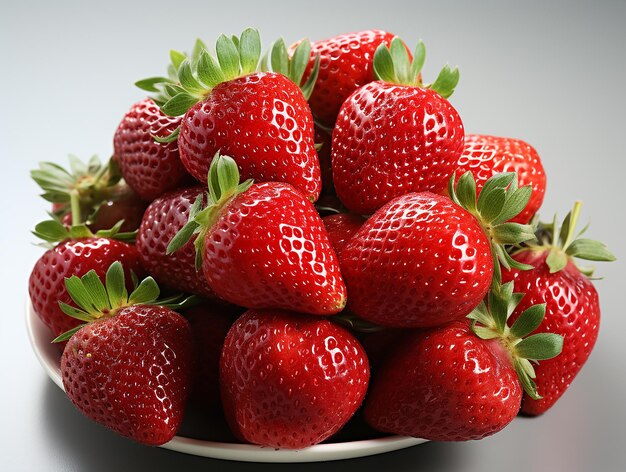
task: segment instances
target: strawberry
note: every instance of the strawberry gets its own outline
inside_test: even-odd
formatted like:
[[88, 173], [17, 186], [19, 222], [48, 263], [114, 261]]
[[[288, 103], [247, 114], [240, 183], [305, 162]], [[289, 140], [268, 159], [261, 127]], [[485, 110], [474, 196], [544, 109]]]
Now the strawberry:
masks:
[[600, 307], [597, 291], [587, 276], [593, 273], [588, 269], [576, 267], [574, 258], [598, 261], [611, 261], [616, 259], [604, 245], [596, 241], [581, 238], [574, 233], [581, 205], [578, 201], [573, 210], [566, 218], [559, 233], [556, 220], [552, 226], [544, 226], [540, 231], [539, 244], [526, 247], [513, 255], [515, 261], [532, 266], [531, 270], [521, 271], [514, 268], [502, 271], [503, 280], [514, 282], [516, 290], [527, 293], [511, 318], [516, 319], [521, 311], [534, 304], [546, 303], [546, 315], [541, 325], [541, 330], [562, 335], [566, 340], [562, 355], [535, 367], [537, 377], [536, 383], [544, 398], [535, 401], [525, 394], [521, 412], [530, 415], [540, 415], [552, 407], [569, 387], [589, 357], [597, 339], [600, 321]]
[[324, 126], [332, 128], [334, 124], [342, 104], [356, 89], [374, 80], [372, 61], [375, 51], [381, 44], [390, 45], [395, 35], [381, 30], [367, 30], [353, 33], [341, 34], [325, 40], [313, 42], [311, 46], [311, 58], [309, 63], [308, 70], [313, 69], [315, 56], [319, 55], [319, 71], [315, 87], [309, 101], [313, 115]]
[[439, 441], [459, 441], [480, 439], [498, 432], [511, 422], [518, 413], [524, 388], [531, 395], [539, 397], [532, 379], [532, 361], [548, 359], [558, 355], [562, 348], [563, 338], [555, 334], [541, 333], [526, 337], [538, 327], [545, 312], [545, 305], [530, 307], [511, 327], [507, 323], [507, 319], [523, 294], [513, 294], [513, 284], [510, 283], [489, 294], [488, 303], [482, 303], [470, 316], [473, 320], [472, 326], [467, 320], [455, 321], [441, 327], [407, 333], [384, 359], [375, 373], [365, 406], [365, 417], [369, 424], [380, 431]]
[[[512, 261], [503, 248], [503, 244], [516, 244], [534, 238], [533, 227], [506, 222], [524, 208], [531, 192], [530, 187], [517, 188], [515, 174], [501, 174], [491, 179], [484, 187], [477, 201], [475, 184], [470, 172], [460, 178], [456, 189], [452, 186], [455, 176], [451, 180], [450, 194], [454, 200], [427, 192], [408, 194], [390, 201], [367, 220], [340, 252], [340, 264], [349, 295], [348, 308], [356, 315], [379, 325], [395, 327], [427, 327], [440, 325], [464, 317], [482, 300], [490, 286], [494, 272], [494, 257], [510, 268]], [[494, 278], [499, 281], [499, 270]]]
[[68, 230], [58, 221], [50, 220], [37, 225], [34, 234], [50, 243], [58, 243], [52, 248], [46, 251], [35, 264], [29, 279], [29, 295], [35, 312], [55, 337], [79, 324], [76, 320], [65, 315], [58, 306], [59, 301], [66, 303], [70, 302], [70, 296], [64, 283], [64, 278], [75, 275], [80, 277], [92, 270], [103, 280], [107, 269], [114, 261], [120, 261], [125, 268], [128, 281], [132, 272], [141, 276], [143, 272], [135, 246], [113, 238], [129, 236], [125, 234], [117, 233], [118, 227], [108, 231], [103, 231], [93, 234], [85, 226], [75, 226]]
[[199, 186], [189, 188], [173, 191], [166, 194], [154, 200], [149, 206], [146, 211], [137, 235], [136, 245], [143, 267], [162, 285], [166, 285], [176, 290], [199, 295], [206, 298], [216, 298], [215, 294], [209, 287], [201, 271], [197, 271], [195, 265], [196, 256], [193, 241], [188, 242], [175, 253], [167, 254], [166, 248], [172, 239], [187, 223], [193, 204], [198, 197], [203, 198], [206, 192], [204, 188]]
[[332, 150], [332, 172], [336, 191], [343, 204], [352, 212], [360, 214], [371, 214], [393, 198], [412, 192], [429, 191], [435, 193], [444, 192], [448, 178], [453, 173], [463, 149], [464, 129], [460, 116], [446, 99], [452, 94], [459, 77], [458, 69], [451, 70], [449, 66], [445, 66], [434, 83], [429, 85], [422, 84], [419, 72], [424, 62], [425, 50], [423, 43], [418, 44], [412, 62], [402, 41], [396, 37], [389, 48], [382, 43], [375, 52], [373, 64], [376, 81], [357, 89], [342, 105], [333, 133]]
[[205, 411], [216, 412], [221, 411], [221, 404], [219, 388], [219, 368], [220, 358], [225, 338], [230, 328], [238, 315], [241, 315], [244, 310], [236, 307], [205, 303], [186, 310], [183, 314], [191, 326], [194, 342], [194, 365], [192, 387], [189, 401]]
[[464, 150], [458, 161], [456, 170], [457, 176], [471, 170], [476, 180], [477, 189], [481, 189], [485, 182], [494, 175], [503, 172], [517, 172], [520, 185], [530, 185], [532, 189], [532, 195], [526, 208], [512, 221], [522, 223], [528, 223], [541, 206], [546, 188], [546, 176], [539, 156], [536, 150], [524, 141], [518, 139], [481, 135], [466, 135]]
[[314, 125], [314, 137], [320, 166], [322, 183], [322, 195], [334, 195], [334, 187], [332, 173], [331, 153], [332, 137], [332, 130], [327, 130], [318, 125]]
[[52, 215], [67, 226], [85, 224], [93, 231], [104, 230], [113, 227], [120, 219], [124, 221], [119, 231], [130, 232], [137, 229], [146, 206], [121, 178], [119, 167], [114, 159], [103, 165], [96, 155], [86, 163], [80, 161], [76, 156], [70, 155], [70, 171], [54, 163], [41, 161], [39, 168], [31, 171], [31, 176], [44, 192], [41, 196], [52, 204]]
[[[346, 300], [346, 293], [336, 256], [329, 242], [321, 220], [314, 207], [303, 195], [288, 184], [273, 182], [254, 184], [250, 181], [240, 182], [236, 163], [231, 157], [217, 155], [213, 160], [209, 172], [209, 205], [200, 212], [191, 211], [189, 222], [170, 243], [168, 250], [170, 254], [182, 247], [193, 235], [197, 234], [195, 242], [197, 260], [211, 289], [222, 299], [231, 303], [249, 308], [279, 308], [320, 315], [330, 315], [343, 310]], [[198, 198], [195, 205], [199, 206], [201, 202]]]
[[133, 190], [142, 198], [149, 201], [153, 200], [164, 193], [177, 188], [187, 179], [188, 175], [180, 159], [177, 142], [166, 138], [180, 125], [181, 117], [169, 117], [163, 113], [152, 99], [147, 98], [133, 105], [122, 119], [114, 134], [114, 153], [124, 179]]
[[336, 254], [340, 255], [346, 245], [353, 236], [359, 230], [366, 220], [358, 215], [346, 213], [340, 213], [323, 217], [322, 220], [332, 246]]
[[300, 449], [319, 443], [337, 432], [358, 409], [366, 393], [369, 377], [368, 361], [363, 348], [349, 332], [325, 319], [290, 312], [249, 310], [234, 323], [226, 338], [220, 364], [220, 383], [225, 413], [232, 430], [239, 438], [252, 443], [277, 448]]
[[[318, 198], [321, 188], [320, 168], [314, 145], [312, 115], [302, 91], [294, 82], [280, 72], [255, 72], [260, 56], [260, 40], [257, 30], [246, 29], [236, 41], [223, 35], [218, 40], [216, 46], [218, 60], [202, 48], [196, 51], [196, 57], [173, 56], [179, 84], [166, 80], [161, 85], [163, 92], [155, 97], [163, 112], [172, 116], [184, 114], [178, 138], [180, 157], [187, 170], [199, 181], [204, 182], [211, 162], [217, 150], [234, 157], [244, 178], [253, 178], [259, 181], [276, 181], [290, 183], [313, 202]], [[303, 74], [309, 55], [301, 53], [290, 62], [284, 47], [284, 67], [299, 71], [299, 78]]]
[[61, 373], [66, 394], [78, 409], [89, 418], [129, 438], [146, 445], [161, 445], [172, 439], [181, 423], [185, 404], [190, 386], [192, 359], [192, 334], [188, 323], [182, 316], [163, 306], [158, 306], [159, 288], [151, 278], [146, 279], [129, 295], [125, 288], [124, 270], [118, 261], [108, 268], [106, 275], [106, 287], [93, 269], [81, 278], [73, 276], [65, 281], [76, 307], [61, 303], [61, 308], [68, 316], [87, 322], [54, 340], [68, 340], [61, 359]]

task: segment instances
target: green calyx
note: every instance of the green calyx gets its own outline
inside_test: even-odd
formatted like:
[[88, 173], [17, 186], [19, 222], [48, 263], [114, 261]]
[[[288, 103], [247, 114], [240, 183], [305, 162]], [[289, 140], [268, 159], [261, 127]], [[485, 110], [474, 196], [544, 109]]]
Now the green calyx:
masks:
[[542, 398], [537, 391], [535, 380], [536, 376], [533, 364], [539, 361], [553, 358], [561, 353], [564, 337], [553, 333], [531, 334], [539, 327], [545, 316], [546, 304], [534, 305], [523, 311], [513, 324], [509, 326], [508, 320], [525, 295], [521, 293], [513, 293], [513, 281], [491, 291], [483, 302], [469, 314], [468, 318], [472, 320], [472, 331], [483, 340], [498, 339], [509, 354], [520, 381], [525, 391], [532, 399], [537, 400]]
[[41, 162], [38, 169], [31, 170], [31, 177], [41, 188], [44, 193], [40, 196], [50, 202], [56, 204], [58, 208], [54, 212], [54, 217], [60, 219], [71, 211], [73, 223], [77, 225], [90, 221], [102, 204], [109, 200], [114, 200], [127, 196], [130, 190], [121, 180], [121, 173], [117, 164], [112, 158], [104, 165], [97, 156], [92, 156], [86, 164], [75, 156], [69, 155], [70, 169], [68, 170], [52, 162]]
[[448, 64], [443, 68], [434, 82], [430, 84], [422, 83], [421, 71], [425, 62], [426, 52], [424, 43], [420, 40], [415, 49], [411, 60], [404, 42], [397, 37], [392, 40], [390, 47], [383, 43], [379, 45], [375, 52], [373, 60], [374, 75], [376, 79], [395, 84], [414, 86], [435, 91], [444, 98], [450, 97], [458, 83], [460, 75], [458, 68], [452, 69]]
[[[184, 114], [195, 104], [206, 99], [214, 87], [221, 83], [256, 72], [261, 54], [261, 45], [259, 32], [255, 29], [249, 28], [242, 32], [240, 36], [229, 37], [222, 35], [216, 40], [216, 55], [211, 54], [206, 46], [201, 40], [197, 40], [191, 56], [175, 50], [170, 52], [171, 63], [168, 69], [168, 77], [153, 77], [141, 80], [134, 84], [141, 89], [153, 93], [152, 99], [158, 104], [163, 112], [170, 116], [179, 116]], [[176, 139], [171, 137], [161, 139]]]
[[[555, 214], [552, 224], [539, 223], [537, 233], [537, 244], [528, 243], [520, 250], [549, 251], [546, 261], [551, 273], [557, 273], [567, 266], [568, 261], [576, 258], [589, 261], [611, 262], [617, 259], [604, 243], [594, 240], [580, 237], [590, 228], [588, 224], [576, 234], [576, 228], [583, 202], [577, 201], [572, 211], [568, 214], [560, 225]], [[577, 266], [580, 272], [590, 277], [594, 274], [594, 268]]]
[[265, 72], [272, 72], [284, 75], [300, 87], [305, 98], [308, 100], [312, 94], [319, 71], [320, 59], [320, 55], [317, 53], [311, 72], [303, 84], [303, 77], [310, 59], [311, 51], [311, 44], [308, 38], [301, 40], [290, 58], [287, 47], [282, 37], [275, 41], [270, 49], [263, 57], [260, 65], [260, 69]]
[[75, 240], [96, 237], [102, 237], [127, 242], [134, 242], [138, 231], [128, 232], [119, 232], [125, 220], [121, 220], [108, 230], [100, 230], [94, 233], [85, 224], [73, 225], [69, 228], [56, 219], [41, 222], [37, 224], [32, 232], [35, 236], [44, 241], [43, 246], [49, 248], [62, 241], [70, 239]]
[[220, 155], [219, 150], [212, 159], [208, 174], [208, 190], [206, 207], [202, 210], [202, 196], [198, 196], [191, 208], [187, 224], [173, 237], [167, 248], [167, 254], [171, 254], [184, 246], [193, 236], [197, 235], [194, 243], [196, 251], [196, 269], [200, 268], [204, 249], [204, 240], [208, 231], [214, 224], [221, 212], [235, 196], [244, 192], [249, 189], [253, 182], [250, 178], [240, 184], [240, 174], [236, 163], [230, 156]]
[[532, 225], [515, 223], [509, 221], [523, 211], [529, 201], [532, 191], [531, 186], [518, 187], [517, 173], [503, 173], [495, 175], [486, 182], [477, 198], [476, 184], [472, 172], [468, 171], [460, 177], [455, 186], [456, 177], [454, 173], [449, 181], [448, 192], [451, 199], [474, 216], [478, 221], [489, 238], [492, 253], [494, 260], [494, 268], [493, 287], [498, 286], [501, 282], [501, 265], [507, 269], [515, 268], [521, 270], [530, 270], [531, 266], [517, 262], [506, 250], [507, 246], [518, 246], [526, 242], [535, 240], [535, 229]]
[[60, 342], [68, 340], [75, 333], [87, 324], [102, 318], [109, 318], [115, 316], [120, 309], [135, 305], [158, 305], [173, 309], [182, 309], [198, 303], [198, 297], [194, 296], [177, 295], [159, 300], [160, 290], [156, 282], [151, 276], [139, 282], [133, 272], [133, 290], [129, 295], [126, 286], [124, 270], [120, 262], [116, 261], [108, 268], [104, 285], [95, 271], [91, 270], [80, 278], [74, 275], [65, 279], [65, 286], [76, 307], [59, 301], [59, 307], [66, 315], [84, 322], [84, 323], [58, 336], [51, 342]]

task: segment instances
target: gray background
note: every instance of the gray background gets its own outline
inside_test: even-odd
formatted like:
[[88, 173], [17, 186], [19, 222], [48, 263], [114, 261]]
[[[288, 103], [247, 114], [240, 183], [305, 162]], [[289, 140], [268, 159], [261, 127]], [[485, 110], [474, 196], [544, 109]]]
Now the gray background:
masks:
[[[585, 201], [583, 220], [592, 215], [591, 235], [605, 240], [622, 261], [598, 267], [605, 280], [596, 283], [602, 299], [603, 321], [598, 346], [589, 362], [564, 399], [545, 416], [535, 420], [519, 419], [497, 436], [480, 442], [457, 444], [430, 444], [378, 457], [324, 465], [326, 470], [520, 470], [626, 470], [624, 392], [625, 321], [622, 303], [625, 252], [620, 245], [625, 228], [621, 194], [625, 165], [625, 90], [626, 3], [622, 1], [586, 2], [415, 2], [266, 2], [236, 1], [221, 3], [100, 1], [96, 2], [1, 2], [0, 17], [1, 56], [0, 135], [4, 191], [2, 206], [2, 313], [0, 317], [0, 357], [2, 364], [0, 470], [170, 470], [175, 467], [187, 470], [291, 470], [292, 466], [250, 465], [213, 461], [135, 445], [84, 419], [46, 377], [32, 353], [25, 334], [23, 308], [28, 274], [40, 253], [29, 233], [46, 208], [26, 174], [40, 159], [65, 163], [68, 151], [85, 158], [95, 152], [105, 157], [112, 151], [112, 134], [123, 113], [143, 94], [131, 85], [136, 79], [161, 73], [170, 48], [189, 49], [197, 35], [212, 43], [220, 32], [237, 33], [250, 24], [260, 28], [265, 45], [281, 34], [290, 42], [306, 35], [317, 40], [342, 32], [377, 27], [395, 32], [412, 45], [421, 37], [429, 48], [425, 76], [431, 79], [446, 61], [461, 66], [461, 83], [452, 99], [469, 131], [519, 137], [533, 144], [541, 154], [549, 179], [543, 214], [565, 213], [576, 198]], [[317, 470], [321, 465], [306, 465], [301, 470]]]

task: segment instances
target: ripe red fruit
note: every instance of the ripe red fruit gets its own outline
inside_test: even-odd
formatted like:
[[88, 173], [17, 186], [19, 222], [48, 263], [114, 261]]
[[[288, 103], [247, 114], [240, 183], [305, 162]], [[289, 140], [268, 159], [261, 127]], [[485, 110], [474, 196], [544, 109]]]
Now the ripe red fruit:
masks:
[[539, 325], [544, 314], [544, 306], [533, 306], [524, 312], [519, 322], [509, 326], [506, 321], [523, 294], [513, 294], [513, 284], [508, 284], [489, 294], [488, 304], [483, 303], [469, 316], [474, 320], [471, 326], [467, 320], [453, 322], [441, 327], [409, 333], [400, 338], [397, 346], [382, 359], [376, 370], [365, 407], [365, 418], [371, 426], [385, 432], [439, 441], [459, 441], [481, 439], [499, 431], [512, 421], [519, 411], [523, 390], [538, 398], [538, 393], [532, 380], [533, 368], [530, 361], [549, 359], [560, 354], [564, 338], [554, 334], [541, 333], [529, 336]]
[[172, 239], [187, 223], [192, 205], [198, 197], [203, 198], [206, 192], [205, 188], [198, 186], [170, 192], [154, 200], [146, 210], [137, 235], [136, 246], [144, 268], [161, 284], [183, 292], [196, 294], [208, 298], [216, 298], [215, 294], [208, 285], [201, 270], [197, 271], [195, 265], [196, 255], [193, 240], [184, 245], [175, 253], [167, 254], [167, 247]]
[[346, 213], [340, 213], [326, 216], [322, 218], [323, 223], [328, 235], [331, 245], [338, 257], [349, 241], [365, 222], [366, 221], [362, 216]]
[[219, 366], [221, 353], [227, 333], [235, 320], [244, 310], [237, 307], [206, 303], [189, 309], [184, 312], [184, 316], [189, 322], [193, 336], [194, 344], [194, 364], [192, 380], [192, 387], [189, 402], [205, 411], [217, 413], [222, 411], [219, 387]]
[[368, 361], [363, 349], [358, 342], [349, 332], [325, 319], [287, 312], [250, 310], [233, 324], [227, 336], [221, 358], [220, 375], [222, 398], [226, 415], [232, 430], [239, 438], [252, 443], [278, 448], [300, 449], [319, 443], [337, 432], [357, 410], [366, 393], [369, 377]]
[[188, 226], [182, 229], [170, 244], [168, 251], [173, 252], [188, 240], [194, 232], [199, 234], [195, 242], [197, 254], [201, 259], [202, 269], [210, 287], [220, 298], [234, 304], [251, 308], [283, 308], [310, 314], [329, 315], [340, 311], [345, 307], [346, 293], [336, 256], [330, 244], [322, 222], [313, 205], [303, 195], [288, 184], [273, 182], [254, 184], [250, 181], [240, 184], [236, 164], [229, 156], [218, 156], [212, 162], [208, 180], [211, 205], [198, 213], [192, 212]]
[[[74, 277], [70, 291], [78, 308], [64, 305], [65, 312], [88, 322], [62, 338], [71, 336], [64, 350], [61, 361], [63, 384], [67, 395], [77, 408], [88, 417], [122, 435], [146, 445], [161, 445], [172, 439], [182, 420], [185, 404], [190, 386], [192, 359], [192, 336], [188, 322], [180, 315], [162, 306], [153, 306], [159, 291], [154, 281], [147, 279], [131, 294], [119, 292], [120, 287], [124, 287], [123, 269], [119, 263], [114, 263], [108, 271], [106, 277], [106, 290], [93, 271], [80, 279]], [[98, 291], [93, 291], [93, 283], [86, 283], [88, 277], [96, 277], [100, 285]], [[91, 304], [78, 303], [85, 296], [95, 301]]]
[[459, 158], [456, 170], [458, 176], [470, 170], [475, 177], [477, 188], [481, 189], [487, 180], [498, 173], [507, 172], [513, 172], [517, 173], [520, 185], [530, 185], [532, 189], [532, 195], [525, 209], [512, 221], [522, 223], [528, 223], [541, 206], [544, 198], [546, 187], [546, 176], [538, 153], [532, 146], [522, 140], [510, 138], [471, 134], [465, 136], [465, 143], [463, 153]]
[[516, 269], [504, 270], [502, 274], [504, 281], [514, 281], [516, 290], [526, 294], [511, 318], [516, 319], [521, 311], [533, 304], [546, 303], [546, 315], [541, 325], [543, 331], [560, 334], [566, 339], [562, 354], [557, 358], [543, 362], [535, 368], [537, 386], [543, 398], [535, 400], [525, 395], [521, 412], [533, 416], [542, 414], [552, 407], [569, 387], [589, 357], [597, 339], [600, 322], [600, 306], [597, 292], [592, 282], [576, 265], [573, 259], [578, 258], [599, 261], [611, 261], [615, 259], [605, 246], [593, 240], [578, 238], [574, 239], [574, 231], [580, 208], [579, 202], [565, 221], [560, 238], [558, 228], [542, 229], [540, 245], [532, 246], [514, 255], [515, 260], [531, 266], [532, 270], [522, 271]]
[[512, 262], [503, 249], [502, 244], [516, 244], [534, 238], [533, 227], [505, 222], [525, 206], [530, 194], [529, 187], [517, 188], [514, 174], [501, 174], [492, 179], [477, 199], [473, 180], [470, 172], [460, 178], [456, 191], [452, 186], [449, 190], [454, 202], [445, 197], [426, 192], [408, 194], [390, 201], [367, 220], [340, 253], [341, 268], [349, 294], [348, 309], [360, 317], [380, 325], [395, 327], [427, 327], [439, 325], [465, 317], [482, 300], [490, 286], [494, 272], [493, 258], [496, 257], [509, 267]]
[[[178, 144], [181, 160], [188, 171], [199, 181], [204, 182], [212, 160], [218, 151], [228, 154], [234, 158], [244, 178], [252, 178], [260, 182], [273, 181], [290, 183], [312, 201], [317, 199], [321, 190], [320, 168], [314, 144], [313, 119], [305, 97], [299, 87], [285, 75], [278, 73], [255, 72], [260, 58], [260, 39], [257, 30], [246, 29], [236, 43], [231, 38], [221, 35], [216, 44], [217, 59], [210, 55], [204, 47], [197, 48], [194, 58], [175, 59], [174, 67], [177, 71], [177, 84], [164, 78], [161, 93], [155, 97], [164, 113], [171, 115], [185, 115], [181, 123]], [[305, 71], [307, 55], [300, 69]], [[151, 88], [158, 91], [154, 83], [150, 83]], [[175, 96], [169, 93], [175, 89]]]
[[412, 192], [429, 191], [435, 193], [443, 193], [450, 175], [455, 169], [463, 148], [464, 130], [461, 118], [446, 98], [450, 96], [458, 80], [458, 69], [453, 71], [446, 65], [435, 82], [428, 87], [422, 84], [418, 74], [425, 54], [422, 42], [416, 49], [414, 62], [410, 60], [403, 43], [397, 37], [390, 45], [395, 59], [385, 45], [378, 47], [374, 61], [374, 68], [378, 81], [370, 83], [356, 90], [342, 105], [333, 133], [332, 152], [332, 172], [336, 191], [343, 204], [352, 212], [369, 215], [393, 198]]
[[325, 126], [332, 128], [334, 124], [342, 104], [356, 89], [374, 80], [372, 61], [375, 51], [380, 44], [390, 45], [395, 35], [381, 30], [367, 30], [358, 32], [338, 35], [325, 40], [313, 42], [311, 46], [312, 51], [307, 73], [313, 68], [314, 59], [319, 53], [319, 71], [315, 87], [309, 101], [313, 113], [317, 120]]
[[167, 138], [180, 124], [181, 118], [164, 115], [152, 99], [147, 98], [133, 105], [123, 118], [118, 126], [114, 135], [114, 153], [124, 179], [133, 190], [142, 198], [146, 200], [153, 200], [167, 191], [177, 188], [189, 177], [180, 159], [178, 147], [176, 140], [168, 142], [159, 142], [154, 137]]
[[[70, 298], [65, 285], [64, 279], [73, 275], [82, 276], [92, 270], [103, 280], [107, 269], [113, 262], [120, 261], [125, 269], [128, 281], [131, 277], [131, 271], [140, 276], [144, 273], [135, 247], [127, 243], [106, 237], [91, 236], [74, 239], [65, 239], [53, 248], [46, 251], [36, 263], [30, 275], [29, 282], [29, 295], [35, 312], [38, 316], [51, 331], [55, 337], [79, 324], [76, 320], [65, 315], [59, 307], [58, 302], [70, 303]], [[43, 223], [37, 226], [37, 230], [42, 230]]]

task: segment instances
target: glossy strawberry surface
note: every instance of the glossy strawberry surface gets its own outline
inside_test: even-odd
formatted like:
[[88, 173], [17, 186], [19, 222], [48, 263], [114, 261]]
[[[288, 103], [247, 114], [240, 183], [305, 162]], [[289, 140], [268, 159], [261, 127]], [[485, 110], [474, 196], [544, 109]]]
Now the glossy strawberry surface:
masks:
[[402, 339], [397, 346], [383, 361], [372, 380], [365, 407], [365, 417], [369, 424], [380, 431], [438, 441], [456, 441], [480, 439], [498, 432], [513, 420], [519, 411], [523, 391], [507, 353], [497, 340], [484, 341], [471, 333], [468, 322], [462, 321], [425, 331], [416, 331]]
[[[65, 287], [65, 278], [74, 275], [79, 277], [94, 269], [101, 280], [105, 280], [106, 271], [113, 262], [120, 261], [125, 269], [126, 280], [131, 281], [131, 270], [139, 277], [144, 273], [135, 247], [126, 243], [106, 238], [95, 237], [77, 240], [67, 240], [47, 251], [43, 255], [35, 264], [29, 279], [29, 294], [35, 312], [45, 325], [49, 327], [55, 337], [82, 323], [64, 314], [59, 307], [58, 302], [71, 303], [71, 299]], [[133, 289], [129, 282], [128, 289]]]
[[194, 238], [177, 251], [167, 256], [166, 250], [171, 240], [183, 226], [187, 223], [191, 207], [198, 196], [204, 196], [207, 189], [200, 186], [195, 186], [189, 188], [170, 192], [154, 200], [146, 210], [136, 240], [136, 246], [143, 265], [146, 269], [159, 283], [184, 292], [196, 294], [208, 298], [215, 298], [215, 294], [209, 287], [201, 271], [196, 271], [195, 264], [195, 257]]
[[329, 215], [322, 218], [325, 227], [331, 244], [337, 255], [339, 255], [349, 241], [360, 228], [366, 220], [359, 215], [344, 213]]
[[429, 191], [435, 193], [443, 193], [463, 150], [464, 130], [461, 118], [449, 102], [433, 91], [411, 86], [397, 85], [377, 81], [360, 88], [343, 103], [333, 134], [332, 151], [333, 177], [336, 191], [343, 204], [352, 212], [360, 214], [371, 214], [391, 199], [412, 192]]
[[186, 399], [190, 388], [192, 357], [192, 340], [189, 325], [183, 317], [168, 309], [156, 306], [139, 305], [121, 309], [115, 316], [98, 320], [80, 329], [67, 343], [61, 361], [61, 369], [65, 391], [75, 406], [89, 418], [125, 436], [147, 445], [161, 445], [172, 439], [181, 423]]
[[359, 407], [366, 393], [369, 377], [368, 361], [363, 349], [358, 342], [349, 332], [325, 319], [287, 312], [250, 310], [233, 324], [227, 336], [222, 354], [220, 370], [221, 391], [226, 415], [232, 430], [238, 437], [252, 443], [279, 448], [299, 449], [316, 444], [328, 438], [343, 426]]
[[517, 172], [519, 186], [531, 185], [532, 189], [531, 197], [525, 209], [510, 221], [527, 224], [542, 205], [546, 189], [546, 177], [541, 160], [536, 150], [529, 144], [519, 139], [471, 134], [467, 134], [465, 138], [464, 150], [458, 161], [456, 172], [458, 177], [470, 170], [475, 178], [477, 190], [480, 191], [487, 180], [496, 174], [506, 172]]
[[531, 265], [535, 268], [527, 271], [511, 270], [503, 270], [503, 282], [514, 281], [515, 291], [526, 294], [512, 316], [511, 321], [515, 320], [523, 310], [534, 304], [546, 303], [546, 315], [538, 331], [560, 334], [564, 337], [563, 349], [560, 355], [552, 359], [543, 361], [535, 367], [537, 390], [543, 398], [539, 400], [533, 400], [525, 394], [521, 412], [531, 415], [539, 415], [550, 409], [569, 387], [589, 357], [597, 339], [600, 325], [600, 308], [598, 294], [591, 281], [578, 270], [571, 260], [564, 269], [552, 275], [546, 263], [547, 252], [524, 251], [513, 257], [520, 262]]
[[142, 198], [146, 200], [152, 200], [169, 190], [175, 189], [188, 178], [188, 174], [181, 162], [176, 140], [169, 143], [160, 143], [154, 140], [154, 136], [165, 137], [172, 133], [180, 124], [181, 118], [168, 116], [162, 113], [157, 105], [150, 99], [146, 99], [134, 104], [119, 124], [114, 136], [114, 153], [124, 179], [133, 190]]
[[341, 268], [348, 291], [348, 308], [358, 316], [381, 325], [395, 327], [426, 327], [440, 325], [466, 316], [484, 297], [491, 283], [493, 265], [488, 238], [474, 217], [445, 197], [425, 192], [408, 194], [391, 201], [371, 216], [340, 253]]
[[194, 177], [204, 183], [212, 160], [217, 151], [232, 157], [237, 162], [242, 180], [250, 178], [258, 182], [269, 181], [287, 182], [299, 190], [312, 201], [316, 200], [321, 190], [320, 166], [314, 146], [313, 121], [309, 107], [299, 88], [283, 75], [271, 73], [256, 73], [219, 84], [213, 89], [205, 101], [197, 103], [184, 115], [178, 142], [183, 164]]
[[202, 268], [209, 285], [219, 297], [234, 304], [251, 308], [283, 308], [310, 314], [329, 315], [341, 311], [345, 305], [346, 293], [336, 256], [331, 246], [322, 222], [313, 205], [299, 192], [288, 184], [273, 182], [252, 185], [247, 191], [234, 197], [222, 210], [217, 220], [209, 230], [205, 242]]
[[192, 379], [192, 388], [189, 400], [193, 405], [209, 412], [222, 412], [219, 387], [219, 368], [220, 358], [225, 338], [234, 321], [245, 309], [213, 303], [204, 303], [184, 311], [184, 316], [189, 322], [192, 331], [194, 343], [194, 359]]
[[333, 127], [342, 104], [356, 89], [374, 80], [373, 67], [373, 57], [377, 47], [382, 43], [389, 45], [396, 35], [380, 30], [367, 30], [358, 32], [338, 35], [325, 40], [313, 42], [311, 46], [311, 59], [308, 70], [312, 69], [315, 55], [320, 54], [319, 74], [309, 102], [314, 115], [324, 126]]

